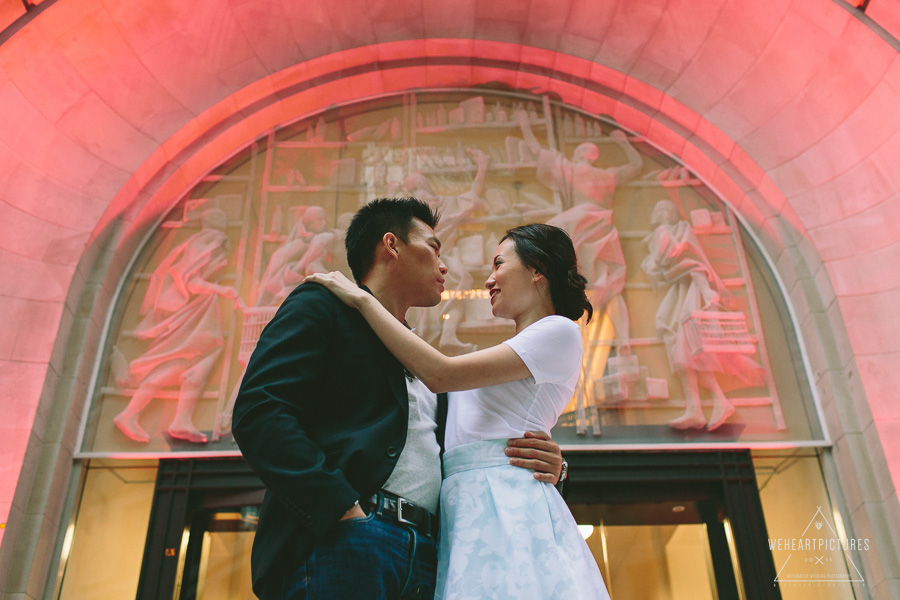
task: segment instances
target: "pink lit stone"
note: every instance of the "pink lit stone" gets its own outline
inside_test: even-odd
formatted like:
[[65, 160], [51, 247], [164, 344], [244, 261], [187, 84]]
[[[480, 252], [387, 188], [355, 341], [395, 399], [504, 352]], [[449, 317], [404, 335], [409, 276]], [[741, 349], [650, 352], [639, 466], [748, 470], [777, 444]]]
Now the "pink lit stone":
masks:
[[293, 65], [300, 54], [300, 40], [294, 37], [291, 31], [292, 20], [288, 18], [286, 6], [293, 3], [270, 2], [265, 4], [251, 0], [236, 0], [230, 4], [238, 26], [248, 40], [252, 40], [254, 52], [270, 74]]
[[567, 34], [565, 27], [568, 15], [565, 9], [561, 10], [559, 3], [543, 2], [531, 2], [529, 8], [523, 41], [524, 45], [542, 48], [556, 47], [561, 37]]
[[[41, 262], [19, 256], [3, 253], [4, 258], [0, 270], [0, 280], [12, 283], [13, 289], [3, 291], [17, 298], [47, 303], [54, 302], [61, 302], [65, 300], [74, 269], [74, 265], [60, 265]], [[28, 277], [22, 277], [22, 273], [28, 273]], [[81, 251], [81, 247], [73, 250]]]
[[897, 242], [895, 236], [887, 225], [900, 217], [900, 202], [887, 202], [862, 213], [846, 219], [839, 223], [810, 229], [809, 235], [824, 261], [850, 257], [855, 255], [863, 257], [871, 251], [883, 249]]
[[210, 78], [204, 74], [219, 71], [219, 61], [211, 59], [207, 53], [196, 48], [196, 43], [174, 34], [171, 38], [144, 53], [140, 58], [151, 73], [175, 99], [192, 113], [196, 114], [225, 97], [228, 93], [233, 91], [216, 78]]
[[4, 29], [14, 23], [19, 18], [25, 14], [25, 5], [15, 0], [2, 0], [0, 3], [0, 30]]
[[877, 168], [880, 175], [893, 189], [900, 189], [900, 168], [898, 168], [896, 157], [900, 155], [900, 131], [897, 131], [878, 151], [871, 159], [873, 163]]
[[660, 113], [673, 120], [680, 125], [690, 131], [697, 132], [701, 124], [701, 117], [689, 107], [675, 99], [671, 96], [667, 94], [663, 96], [660, 108]]
[[646, 45], [642, 50], [642, 59], [654, 62], [674, 74], [681, 73], [689, 62], [693, 59], [712, 29], [718, 16], [718, 11], [689, 0], [675, 0], [667, 4], [661, 18]]
[[[30, 103], [50, 121], [57, 121], [89, 88], [77, 66], [73, 66], [65, 55], [59, 48], [55, 48], [43, 55], [27, 56], [28, 49], [23, 48], [22, 54], [14, 52], [7, 56], [3, 67], [17, 87], [28, 99]], [[38, 93], [38, 89], [45, 89], [45, 93]]]
[[900, 289], [896, 289], [860, 296], [841, 296], [839, 301], [845, 320], [849, 337], [856, 353], [866, 355], [875, 355], [900, 352], [900, 338], [895, 333], [900, 330], [900, 313], [895, 309], [900, 303]]
[[[889, 471], [894, 482], [900, 481], [900, 451], [900, 419], [896, 418], [889, 419], [885, 418], [876, 420], [875, 427], [878, 433], [878, 438], [887, 461]], [[897, 378], [896, 384], [900, 384], [900, 378]]]
[[735, 142], [721, 130], [705, 119], [701, 119], [697, 124], [695, 131], [696, 135], [689, 138], [693, 141], [696, 137], [698, 145], [701, 142], [711, 149], [713, 153], [724, 159], [734, 152]]
[[[359, 38], [356, 43], [360, 44], [423, 38], [425, 37], [425, 21], [420, 13], [419, 15], [410, 15], [403, 18], [386, 19], [373, 22], [373, 35], [370, 43], [369, 38]], [[363, 26], [359, 31], [368, 33], [368, 27]], [[347, 32], [352, 39], [353, 30]]]
[[13, 348], [13, 356], [19, 361], [41, 363], [49, 361], [53, 347], [56, 342], [56, 337], [63, 307], [62, 301], [49, 302], [39, 301], [29, 301], [26, 311], [18, 322], [20, 329]]
[[[583, 40], [594, 40], [598, 42], [606, 37], [607, 32], [614, 20], [619, 2], [595, 2], [588, 0], [575, 0], [569, 3], [569, 11], [565, 29], [566, 33], [561, 40], [560, 50], [566, 43], [566, 38], [573, 36]], [[586, 55], [568, 52], [584, 58], [593, 58], [593, 54]]]
[[895, 0], [871, 0], [866, 9], [866, 15], [872, 19], [891, 34], [896, 39], [900, 39], [900, 8]]
[[589, 62], [575, 58], [567, 60], [568, 57], [562, 56], [554, 52], [549, 52], [539, 47], [522, 46], [518, 44], [509, 48], [509, 54], [507, 60], [511, 59], [516, 60], [533, 68], [548, 70], [558, 69], [563, 72], [570, 73], [574, 73], [576, 69], [580, 68], [589, 72]]
[[900, 269], [885, 268], [885, 265], [900, 265], [900, 244], [894, 244], [888, 247], [870, 253], [865, 260], [860, 260], [856, 257], [850, 257], [829, 262], [828, 269], [833, 281], [835, 292], [838, 296], [867, 294], [876, 293], [882, 290], [886, 290], [900, 288]]
[[548, 92], [558, 94], [563, 102], [581, 106], [584, 102], [583, 98], [587, 92], [583, 87], [567, 83], [558, 79], [551, 78], [548, 82]]
[[658, 121], [650, 121], [649, 128], [646, 133], [646, 137], [668, 151], [676, 155], [681, 155], [685, 141], [682, 135], [663, 125]]
[[865, 383], [866, 394], [875, 422], [900, 419], [900, 402], [897, 402], [895, 393], [896, 387], [900, 383], [896, 373], [897, 355], [877, 355], [857, 356], [856, 361], [860, 377]]
[[[866, 211], [883, 202], [894, 194], [893, 190], [876, 165], [871, 162], [864, 161], [845, 172], [835, 177], [832, 181], [797, 195], [792, 201], [809, 228], [837, 224], [843, 219]], [[805, 154], [796, 161], [801, 167], [806, 166], [806, 172], [812, 174], [818, 164], [808, 160]]]
[[39, 364], [9, 361], [0, 359], [0, 404], [0, 423], [10, 430], [27, 432], [31, 429], [37, 405], [36, 401], [31, 400], [23, 402], [24, 398], [35, 399], [39, 397], [43, 381], [47, 371], [47, 366]]
[[[484, 18], [480, 18], [476, 15], [475, 26], [475, 36], [479, 38], [485, 38], [510, 43], [521, 43], [524, 35], [524, 26], [520, 21], [506, 19]], [[478, 8], [479, 7], [494, 3], [477, 3]], [[524, 6], [524, 3], [517, 3]]]
[[[730, 154], [726, 154], [730, 163], [738, 170], [751, 186], [756, 187], [760, 185], [767, 176], [766, 172], [740, 146], [734, 145]], [[724, 148], [719, 151], [724, 151]]]
[[[0, 457], [4, 458], [0, 462], [0, 495], [7, 503], [12, 500], [26, 448], [31, 432], [31, 427], [6, 427], [0, 426]], [[17, 404], [29, 420], [33, 421], [34, 413], [33, 409], [30, 410], [19, 401]], [[0, 363], [1, 366], [7, 369], [17, 366], [17, 363]], [[0, 522], [6, 522], [5, 518], [0, 518]]]
[[627, 96], [631, 97], [657, 111], [661, 106], [664, 94], [657, 89], [631, 76], [626, 82], [624, 91]]
[[[161, 125], [179, 116], [178, 112], [184, 110], [160, 85], [138, 58], [105, 12], [98, 11], [89, 17], [85, 17], [79, 28], [84, 31], [79, 35], [61, 38], [61, 48], [66, 58], [89, 86], [117, 113], [136, 127], [155, 130], [154, 125]], [[83, 43], [84, 37], [94, 40], [92, 44]], [[169, 125], [167, 133], [173, 133]]]
[[[699, 113], [703, 114], [714, 107], [733, 87], [755, 58], [726, 34], [714, 29], [695, 57], [685, 68], [667, 92]], [[740, 130], [733, 133], [735, 113], [728, 105], [719, 109], [720, 118], [715, 118], [715, 109], [707, 114], [707, 118], [714, 121], [716, 125], [733, 136], [741, 134]]]
[[466, 0], [454, 2], [423, 2], [423, 19], [426, 36], [430, 38], [451, 38], [472, 39], [475, 28], [475, 12], [476, 0]]
[[[876, 86], [880, 84], [893, 59], [878, 53], [868, 57], [865, 46], [871, 43], [871, 35], [859, 23], [853, 22], [840, 41], [840, 45], [832, 49], [828, 56], [828, 62], [821, 67], [810, 81], [806, 91], [810, 96], [818, 99], [834, 120], [843, 120], [847, 115], [856, 110]], [[855, 47], [858, 51], [851, 53], [845, 52], [848, 47]]]
[[621, 102], [616, 104], [612, 116], [620, 123], [628, 129], [642, 134], [648, 130], [651, 122], [650, 116], [643, 112]]
[[600, 56], [601, 52], [601, 43], [593, 37], [584, 37], [577, 35], [572, 35], [567, 33], [561, 37], [557, 47], [559, 52], [566, 56], [574, 56], [589, 59], [595, 56]]
[[647, 43], [651, 35], [659, 25], [662, 18], [664, 3], [648, 2], [620, 2], [611, 25], [602, 38], [601, 52], [604, 56], [604, 63], [625, 73], [629, 73], [640, 55], [642, 49]]
[[493, 2], [476, 2], [475, 7], [475, 18], [481, 20], [497, 20], [524, 21], [527, 19], [529, 8], [529, 3], [521, 2], [514, 0], [497, 0]]
[[783, 26], [787, 14], [791, 8], [791, 4], [774, 0], [744, 3], [726, 2], [722, 3], [718, 6], [719, 12], [714, 28], [715, 32], [731, 40], [752, 55], [761, 55], [772, 42], [773, 38]]
[[735, 202], [743, 198], [744, 194], [739, 184], [730, 176], [719, 167], [715, 171], [709, 180], [709, 184], [713, 187], [722, 198], [730, 202]]
[[[97, 215], [96, 210], [103, 211], [103, 201], [83, 195], [78, 188], [74, 188], [53, 178], [30, 165], [23, 165], [11, 173], [0, 193], [0, 199], [22, 212], [44, 221], [61, 226], [66, 230], [79, 230], [92, 227]], [[93, 165], [88, 163], [82, 175], [91, 175]], [[50, 239], [43, 239], [44, 244]], [[32, 200], [39, 197], [40, 201]]]
[[[103, 101], [94, 94], [86, 94], [58, 121], [58, 128], [72, 139], [80, 139], [86, 149], [101, 159], [117, 168], [131, 170], [137, 167], [155, 147], [156, 143], [124, 120]], [[109, 137], [117, 139], [120, 143], [111, 148], [108, 142]]]
[[[857, 108], [827, 134], [821, 142], [812, 147], [799, 158], [817, 182], [823, 182], [849, 171], [867, 158], [879, 154], [879, 148], [887, 142], [890, 137], [900, 130], [900, 112], [893, 109], [900, 105], [900, 94], [887, 85], [879, 85], [867, 96]], [[880, 119], [874, 120], [869, 117], [873, 114], [882, 114]]]
[[612, 114], [619, 103], [604, 95], [594, 94], [589, 91], [585, 91], [582, 102], [581, 107], [588, 112], [594, 114]]

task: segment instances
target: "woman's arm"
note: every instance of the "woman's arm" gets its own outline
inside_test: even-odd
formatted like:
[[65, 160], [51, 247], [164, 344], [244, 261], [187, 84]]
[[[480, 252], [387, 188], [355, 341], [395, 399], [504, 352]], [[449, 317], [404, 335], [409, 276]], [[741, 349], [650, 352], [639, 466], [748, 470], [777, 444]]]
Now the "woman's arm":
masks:
[[323, 284], [344, 302], [360, 311], [377, 335], [396, 358], [431, 390], [436, 393], [472, 389], [509, 382], [530, 377], [531, 373], [523, 361], [509, 346], [502, 344], [461, 356], [448, 357], [423, 340], [394, 317], [375, 297], [358, 287], [339, 272], [311, 275], [304, 280]]
[[448, 357], [408, 329], [388, 312], [373, 296], [366, 294], [357, 307], [378, 336], [396, 358], [423, 382], [434, 393], [480, 388], [530, 377], [531, 373], [520, 357], [507, 345], [502, 344], [460, 356]]

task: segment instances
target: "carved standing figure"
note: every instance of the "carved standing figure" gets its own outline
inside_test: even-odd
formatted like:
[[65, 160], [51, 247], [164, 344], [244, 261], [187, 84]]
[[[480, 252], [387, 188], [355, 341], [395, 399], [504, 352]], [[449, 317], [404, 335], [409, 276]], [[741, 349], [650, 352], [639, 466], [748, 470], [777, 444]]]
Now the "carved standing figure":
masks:
[[564, 229], [571, 236], [577, 252], [579, 267], [591, 286], [591, 303], [598, 312], [606, 311], [615, 329], [619, 354], [630, 352], [628, 311], [621, 294], [624, 288], [626, 267], [617, 229], [612, 220], [612, 201], [616, 187], [636, 177], [642, 168], [642, 157], [631, 145], [623, 131], [615, 131], [610, 136], [623, 151], [628, 159], [627, 164], [615, 167], [600, 167], [593, 165], [599, 156], [599, 150], [596, 144], [589, 142], [578, 145], [570, 160], [559, 151], [542, 147], [532, 132], [529, 118], [525, 111], [517, 111], [514, 115], [530, 151], [537, 156], [537, 178], [549, 189], [559, 192], [567, 209], [546, 222]]
[[192, 424], [193, 411], [223, 346], [223, 330], [218, 296], [234, 300], [237, 296], [235, 289], [215, 283], [226, 265], [227, 217], [222, 209], [212, 208], [204, 211], [200, 217], [202, 229], [172, 251], [152, 273], [148, 290], [141, 307], [142, 320], [133, 333], [139, 338], [151, 340], [148, 350], [129, 364], [131, 380], [140, 382], [127, 407], [114, 418], [115, 424], [129, 439], [147, 443], [151, 438], [139, 425], [138, 418], [142, 410], [167, 386], [180, 385], [175, 415], [167, 431], [171, 437], [197, 443], [206, 443], [207, 437]]
[[[727, 291], [724, 284], [715, 272], [688, 222], [681, 219], [674, 203], [668, 200], [659, 200], [650, 216], [654, 232], [644, 240], [650, 252], [641, 265], [660, 298], [655, 321], [657, 331], [665, 344], [671, 369], [678, 375], [685, 393], [686, 409], [684, 414], [668, 422], [670, 426], [677, 429], [704, 428], [713, 431], [725, 423], [735, 410], [718, 383], [715, 372], [735, 375], [749, 384], [761, 382], [762, 370], [761, 366], [744, 354], [704, 351], [693, 355], [686, 336], [685, 323], [694, 311], [721, 310], [722, 297]], [[699, 386], [710, 390], [714, 404], [708, 423], [702, 410]]]

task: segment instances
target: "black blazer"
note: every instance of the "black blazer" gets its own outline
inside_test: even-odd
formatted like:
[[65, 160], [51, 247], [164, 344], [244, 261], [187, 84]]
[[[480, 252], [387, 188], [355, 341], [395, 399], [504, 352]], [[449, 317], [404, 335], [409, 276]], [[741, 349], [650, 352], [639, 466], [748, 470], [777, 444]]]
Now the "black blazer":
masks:
[[[343, 304], [323, 286], [307, 283], [293, 290], [263, 331], [248, 364], [234, 408], [233, 433], [243, 455], [267, 487], [251, 556], [254, 591], [261, 593], [264, 579], [293, 568], [308, 557], [315, 545], [357, 500], [370, 496], [382, 487], [392, 472], [407, 438], [408, 398], [403, 367], [383, 345], [358, 311]], [[439, 441], [443, 443], [443, 428], [446, 418], [446, 396], [439, 399]]]

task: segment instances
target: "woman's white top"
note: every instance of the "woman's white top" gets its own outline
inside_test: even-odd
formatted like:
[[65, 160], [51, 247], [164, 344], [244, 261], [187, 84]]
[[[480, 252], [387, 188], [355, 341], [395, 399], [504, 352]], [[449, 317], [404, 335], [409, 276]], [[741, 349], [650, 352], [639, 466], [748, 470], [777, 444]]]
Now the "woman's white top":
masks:
[[520, 437], [528, 430], [549, 432], [572, 397], [580, 371], [583, 350], [580, 329], [576, 323], [565, 317], [554, 315], [536, 321], [505, 342], [523, 361], [531, 373], [531, 377], [511, 382], [477, 389], [450, 393], [445, 438], [445, 450], [473, 442], [488, 440]]

